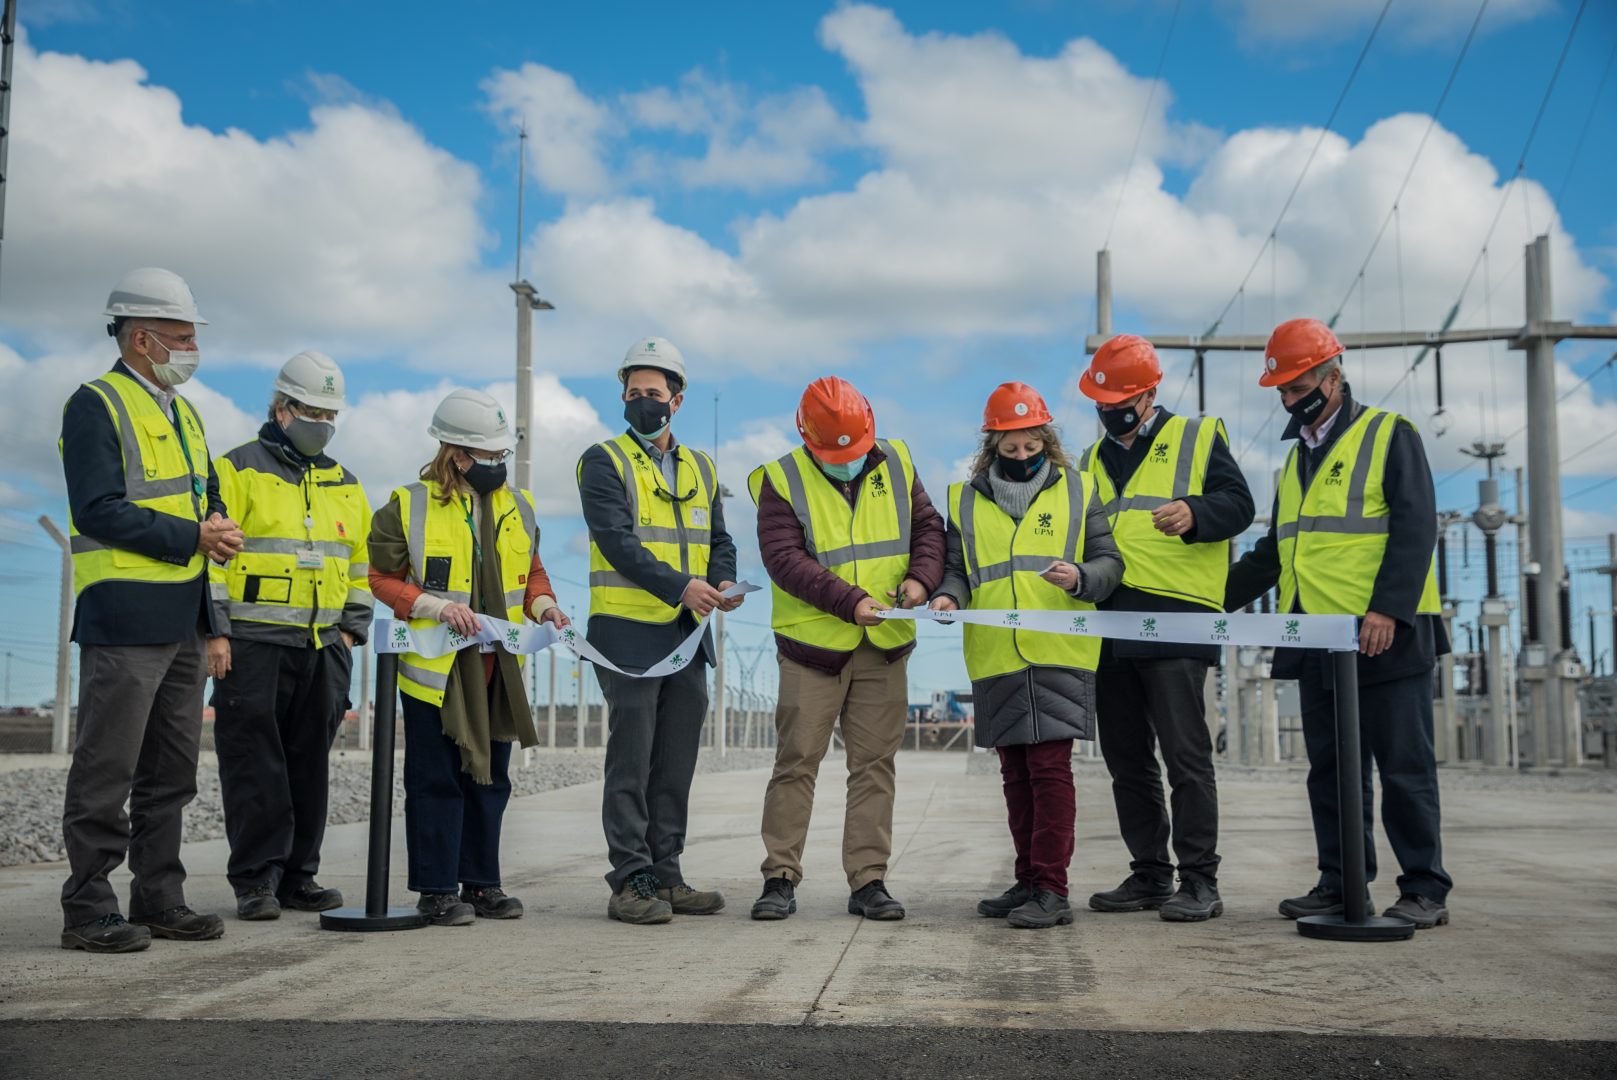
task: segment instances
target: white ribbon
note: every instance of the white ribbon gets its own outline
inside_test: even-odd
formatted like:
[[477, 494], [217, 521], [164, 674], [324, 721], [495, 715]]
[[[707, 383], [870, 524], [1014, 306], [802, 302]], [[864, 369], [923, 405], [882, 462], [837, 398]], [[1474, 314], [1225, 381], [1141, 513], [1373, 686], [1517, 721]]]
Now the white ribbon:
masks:
[[890, 608], [878, 613], [884, 618], [970, 624], [1081, 636], [1182, 644], [1293, 647], [1355, 652], [1359, 646], [1356, 619], [1348, 615], [1299, 615], [1113, 611], [993, 610], [936, 611], [929, 608], [904, 609]]
[[[470, 647], [488, 645], [521, 655], [537, 653], [559, 643], [584, 660], [621, 675], [638, 678], [650, 678], [671, 675], [689, 666], [698, 653], [700, 639], [707, 629], [708, 617], [703, 617], [689, 635], [665, 658], [642, 672], [626, 672], [604, 657], [573, 625], [560, 630], [549, 624], [517, 623], [478, 613], [479, 632], [469, 638], [445, 624], [419, 629], [411, 628], [407, 621], [380, 619], [375, 621], [372, 634], [375, 651], [379, 653], [413, 653], [429, 658], [436, 658]], [[732, 598], [758, 591], [761, 587], [742, 581], [722, 591], [721, 596]]]

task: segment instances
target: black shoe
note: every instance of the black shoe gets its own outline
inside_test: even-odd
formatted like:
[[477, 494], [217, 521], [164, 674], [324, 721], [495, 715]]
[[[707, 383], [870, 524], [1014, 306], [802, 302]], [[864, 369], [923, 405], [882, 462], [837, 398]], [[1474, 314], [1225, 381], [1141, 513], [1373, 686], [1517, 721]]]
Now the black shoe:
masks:
[[979, 915], [992, 918], [1005, 918], [1012, 911], [1028, 901], [1033, 896], [1033, 890], [1025, 883], [1019, 881], [999, 896], [978, 901], [977, 910]]
[[143, 951], [149, 947], [152, 935], [148, 927], [127, 923], [119, 913], [112, 913], [98, 919], [64, 928], [61, 935], [61, 947], [65, 949], [80, 949], [91, 952], [120, 953]]
[[266, 921], [279, 919], [283, 906], [275, 897], [271, 888], [265, 884], [249, 888], [237, 895], [237, 909], [238, 917], [247, 921]]
[[218, 915], [197, 913], [183, 903], [150, 916], [131, 916], [130, 922], [147, 927], [154, 937], [187, 941], [197, 941], [218, 939], [224, 935], [224, 922]]
[[1174, 894], [1171, 879], [1165, 882], [1137, 872], [1132, 874], [1115, 889], [1094, 893], [1089, 897], [1088, 904], [1091, 909], [1104, 912], [1133, 912], [1160, 909]]
[[507, 895], [497, 886], [477, 888], [463, 886], [460, 895], [461, 901], [472, 906], [476, 917], [492, 919], [517, 919], [524, 915], [524, 906], [519, 899]]
[[[1278, 906], [1279, 913], [1286, 918], [1294, 919], [1302, 917], [1320, 915], [1341, 915], [1344, 911], [1343, 897], [1340, 893], [1326, 890], [1323, 886], [1315, 886], [1307, 895], [1285, 899]], [[1368, 889], [1366, 895], [1366, 911], [1373, 910]]]
[[1204, 921], [1223, 914], [1223, 904], [1216, 885], [1201, 878], [1181, 878], [1180, 887], [1171, 899], [1162, 904], [1158, 915], [1165, 921], [1184, 922]]
[[1411, 893], [1403, 893], [1397, 902], [1383, 912], [1384, 917], [1397, 919], [1410, 923], [1417, 929], [1428, 929], [1447, 924], [1449, 920], [1449, 914], [1445, 904], [1422, 895]]
[[430, 924], [442, 926], [461, 926], [473, 924], [475, 918], [475, 910], [471, 904], [463, 902], [453, 893], [422, 893], [416, 909], [425, 916]]
[[902, 904], [891, 896], [882, 880], [878, 879], [866, 884], [851, 895], [848, 904], [848, 913], [874, 920], [883, 921], [902, 920], [905, 916], [905, 910]]
[[751, 916], [754, 920], [767, 921], [776, 921], [783, 920], [796, 912], [795, 889], [790, 880], [783, 875], [766, 880], [761, 894], [751, 908]]
[[1073, 914], [1067, 898], [1048, 890], [1036, 890], [1024, 903], [1008, 913], [1006, 917], [1008, 925], [1017, 928], [1048, 928], [1073, 922]]
[[278, 898], [281, 906], [293, 910], [308, 912], [320, 912], [342, 907], [344, 899], [342, 893], [334, 888], [325, 888], [312, 881], [308, 881], [283, 894]]

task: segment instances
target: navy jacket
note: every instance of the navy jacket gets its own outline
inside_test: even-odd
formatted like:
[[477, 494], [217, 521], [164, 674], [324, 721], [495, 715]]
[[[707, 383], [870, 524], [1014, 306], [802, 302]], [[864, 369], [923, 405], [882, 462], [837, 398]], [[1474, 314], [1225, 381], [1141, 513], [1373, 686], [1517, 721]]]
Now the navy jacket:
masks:
[[[61, 453], [72, 518], [79, 532], [103, 543], [184, 566], [196, 552], [200, 526], [194, 523], [133, 504], [125, 498], [123, 455], [117, 428], [100, 396], [82, 385], [65, 404], [61, 437]], [[175, 643], [213, 629], [206, 568], [191, 581], [177, 584], [105, 580], [86, 589], [77, 597], [72, 638], [82, 646], [154, 645]], [[209, 460], [206, 493], [207, 512], [228, 516]], [[120, 359], [112, 371], [135, 378]]]

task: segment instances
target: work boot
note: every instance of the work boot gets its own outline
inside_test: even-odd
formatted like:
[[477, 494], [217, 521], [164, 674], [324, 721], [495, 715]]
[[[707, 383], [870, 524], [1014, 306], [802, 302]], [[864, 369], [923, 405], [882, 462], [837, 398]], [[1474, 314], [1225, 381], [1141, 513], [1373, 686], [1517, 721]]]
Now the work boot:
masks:
[[795, 889], [790, 880], [783, 875], [765, 880], [762, 893], [751, 909], [751, 916], [754, 920], [767, 921], [776, 921], [783, 920], [796, 912]]
[[882, 880], [878, 879], [868, 883], [851, 894], [848, 904], [848, 913], [879, 921], [892, 921], [904, 919], [906, 913], [903, 905], [891, 896]]
[[682, 882], [667, 887], [659, 888], [656, 893], [657, 897], [670, 905], [674, 915], [708, 915], [717, 913], [725, 907], [725, 900], [718, 890], [699, 891]]
[[182, 903], [152, 915], [146, 916], [131, 915], [130, 922], [147, 927], [154, 937], [186, 941], [197, 941], [217, 939], [224, 935], [224, 922], [218, 915], [197, 913]]
[[673, 917], [673, 909], [671, 904], [657, 895], [660, 884], [657, 878], [649, 872], [643, 871], [631, 876], [617, 893], [611, 897], [608, 907], [609, 918], [630, 924], [645, 925], [669, 923]]
[[266, 921], [278, 919], [281, 915], [282, 905], [275, 897], [271, 888], [266, 885], [257, 885], [239, 893], [237, 897], [237, 912], [240, 919], [248, 921]]
[[334, 888], [325, 888], [312, 881], [307, 881], [284, 893], [279, 899], [281, 906], [294, 910], [308, 912], [321, 912], [341, 907], [344, 899], [341, 892]]
[[1167, 881], [1152, 878], [1136, 871], [1115, 889], [1094, 893], [1089, 897], [1088, 904], [1091, 909], [1104, 912], [1133, 912], [1158, 909], [1174, 895], [1171, 879]]
[[[1279, 913], [1286, 918], [1294, 919], [1302, 917], [1320, 915], [1342, 915], [1344, 910], [1343, 897], [1339, 892], [1330, 891], [1321, 886], [1314, 886], [1306, 896], [1295, 897], [1282, 900], [1278, 907]], [[1373, 910], [1368, 889], [1366, 894], [1366, 911]]]
[[115, 912], [97, 919], [64, 928], [61, 935], [61, 948], [66, 949], [80, 949], [91, 952], [120, 953], [143, 951], [149, 947], [152, 935], [148, 927], [127, 923], [121, 915]]
[[1073, 922], [1073, 914], [1067, 898], [1048, 890], [1035, 890], [1026, 902], [1009, 912], [1006, 917], [1007, 924], [1016, 928], [1044, 929]]
[[525, 909], [521, 901], [504, 893], [498, 886], [482, 887], [463, 886], [460, 895], [461, 901], [471, 905], [477, 917], [492, 919], [516, 919], [522, 917]]
[[1159, 916], [1163, 921], [1185, 922], [1204, 921], [1223, 914], [1223, 904], [1215, 883], [1196, 877], [1182, 878], [1178, 891], [1160, 907]]
[[1449, 920], [1449, 914], [1445, 904], [1420, 894], [1406, 892], [1401, 894], [1399, 900], [1383, 912], [1384, 917], [1397, 919], [1410, 923], [1417, 929], [1428, 929], [1447, 924]]
[[1019, 881], [997, 897], [982, 899], [977, 905], [977, 914], [991, 918], [1006, 918], [1009, 913], [1028, 901], [1033, 896], [1033, 891], [1026, 883]]
[[475, 917], [475, 910], [471, 904], [463, 902], [453, 893], [421, 893], [416, 909], [427, 918], [428, 923], [439, 926], [463, 926], [473, 924]]

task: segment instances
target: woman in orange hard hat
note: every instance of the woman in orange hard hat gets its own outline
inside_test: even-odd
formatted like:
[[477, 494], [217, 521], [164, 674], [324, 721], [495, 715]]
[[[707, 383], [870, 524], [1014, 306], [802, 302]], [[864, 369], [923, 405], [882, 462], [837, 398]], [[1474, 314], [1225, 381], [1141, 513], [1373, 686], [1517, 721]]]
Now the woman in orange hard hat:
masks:
[[842, 852], [850, 913], [881, 920], [903, 919], [906, 910], [886, 889], [895, 783], [894, 761], [907, 719], [907, 659], [915, 644], [915, 621], [881, 619], [884, 607], [920, 605], [943, 577], [943, 522], [924, 490], [905, 442], [877, 437], [873, 413], [865, 397], [844, 379], [818, 379], [804, 391], [796, 418], [803, 445], [752, 472], [748, 487], [758, 507], [758, 536], [763, 562], [772, 582], [772, 620], [780, 661], [777, 761], [765, 795], [762, 826], [764, 888], [751, 913], [755, 920], [781, 920], [794, 913], [817, 772], [839, 719], [850, 773]]
[[[1156, 403], [1162, 370], [1153, 346], [1145, 338], [1124, 334], [1104, 342], [1079, 380], [1081, 392], [1094, 401], [1105, 435], [1085, 451], [1080, 462], [1097, 487], [1126, 567], [1122, 582], [1103, 607], [1144, 613], [1222, 611], [1231, 540], [1250, 526], [1255, 508], [1248, 485], [1232, 456], [1222, 422], [1215, 417], [1182, 418]], [[1218, 662], [1219, 646], [1109, 639], [1103, 643], [1097, 681], [1100, 746], [1110, 774], [1121, 834], [1130, 853], [1130, 874], [1118, 887], [1091, 895], [1090, 908], [1108, 912], [1158, 911], [1166, 922], [1202, 921], [1223, 913], [1217, 880], [1218, 808], [1212, 744], [1206, 723], [1205, 680], [1210, 666]], [[1171, 792], [1171, 820], [1163, 789], [1163, 765]]]
[[[1077, 623], [1113, 590], [1124, 568], [1092, 480], [1071, 466], [1044, 400], [1032, 387], [1013, 381], [995, 389], [985, 407], [981, 441], [967, 482], [950, 485], [946, 573], [930, 604], [933, 609], [1038, 610], [1072, 612]], [[1014, 848], [1016, 882], [1001, 895], [980, 901], [977, 912], [1021, 928], [1046, 928], [1072, 922], [1066, 875], [1074, 847], [1075, 799], [1071, 762], [1073, 740], [1091, 736], [1094, 712], [1094, 673], [1100, 649], [1099, 638], [1014, 629], [1014, 614], [1006, 614], [1004, 626], [965, 624], [963, 648], [973, 691], [976, 743], [998, 751]]]
[[[1380, 768], [1383, 826], [1402, 871], [1397, 880], [1399, 899], [1383, 913], [1425, 929], [1449, 922], [1446, 898], [1453, 882], [1442, 864], [1439, 796], [1433, 736], [1433, 686], [1436, 657], [1449, 650], [1434, 571], [1437, 517], [1433, 479], [1419, 435], [1407, 418], [1355, 401], [1341, 367], [1342, 344], [1323, 322], [1302, 317], [1278, 325], [1268, 343], [1259, 385], [1276, 388], [1291, 419], [1282, 438], [1298, 440], [1285, 462], [1267, 534], [1230, 570], [1225, 606], [1232, 611], [1277, 586], [1281, 613], [1352, 614], [1361, 618], [1358, 661], [1360, 718], [1364, 749]], [[1344, 908], [1336, 769], [1335, 718], [1330, 659], [1325, 651], [1280, 648], [1273, 659], [1273, 677], [1298, 679], [1310, 771], [1307, 782], [1318, 851], [1319, 880], [1308, 894], [1283, 900], [1278, 907], [1285, 917], [1340, 914]], [[1369, 881], [1377, 875], [1372, 833], [1372, 776], [1365, 769], [1365, 860]]]

